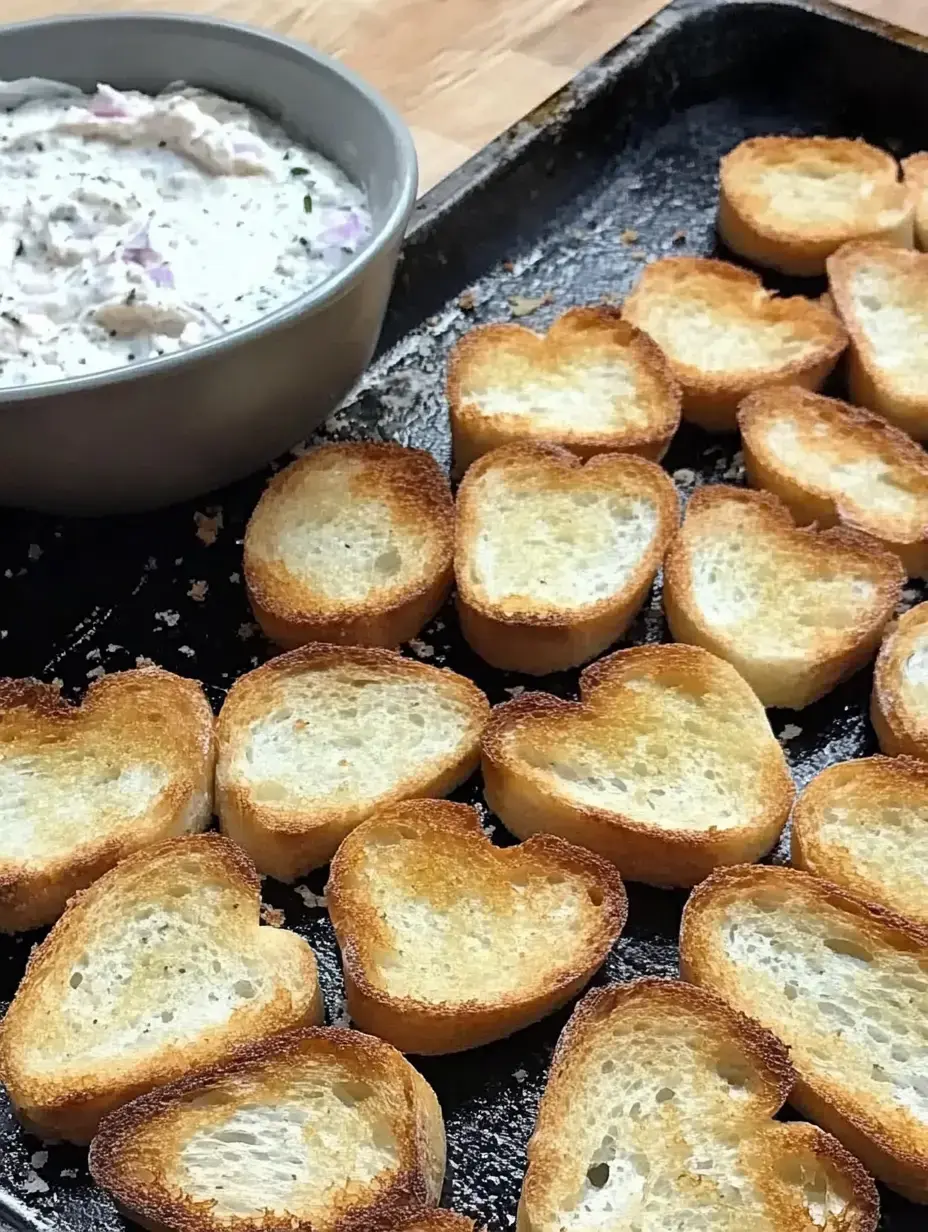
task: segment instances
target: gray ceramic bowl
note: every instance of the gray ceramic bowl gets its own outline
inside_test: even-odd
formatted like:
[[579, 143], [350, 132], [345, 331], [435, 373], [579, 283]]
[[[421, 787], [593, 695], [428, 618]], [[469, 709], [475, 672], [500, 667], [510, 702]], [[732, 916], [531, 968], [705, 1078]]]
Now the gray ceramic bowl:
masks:
[[57, 18], [0, 28], [0, 79], [36, 76], [66, 81], [91, 91], [98, 81], [152, 92], [180, 79], [256, 106], [280, 121], [292, 136], [329, 157], [368, 191], [374, 220], [374, 238], [333, 278], [260, 321], [186, 352], [91, 376], [0, 390], [0, 503], [53, 511], [99, 513], [150, 508], [200, 493], [256, 469], [318, 425], [350, 388], [370, 359], [380, 330], [402, 239], [415, 198], [417, 173], [414, 146], [404, 123], [375, 92], [350, 71], [311, 48], [250, 28], [202, 18], [145, 14], [116, 14]]

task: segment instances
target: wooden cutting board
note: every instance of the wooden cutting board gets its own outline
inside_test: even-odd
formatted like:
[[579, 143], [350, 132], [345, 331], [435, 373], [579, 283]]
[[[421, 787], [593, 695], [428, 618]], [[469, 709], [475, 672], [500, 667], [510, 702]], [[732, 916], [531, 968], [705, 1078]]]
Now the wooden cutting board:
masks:
[[[423, 192], [568, 81], [580, 68], [593, 61], [664, 6], [664, 0], [282, 0], [1, 0], [1, 19], [12, 21], [59, 12], [134, 8], [196, 11], [266, 26], [289, 36], [303, 39], [344, 60], [380, 88], [404, 114], [412, 129], [420, 155], [420, 187]], [[928, 35], [927, 0], [848, 0], [848, 6]]]

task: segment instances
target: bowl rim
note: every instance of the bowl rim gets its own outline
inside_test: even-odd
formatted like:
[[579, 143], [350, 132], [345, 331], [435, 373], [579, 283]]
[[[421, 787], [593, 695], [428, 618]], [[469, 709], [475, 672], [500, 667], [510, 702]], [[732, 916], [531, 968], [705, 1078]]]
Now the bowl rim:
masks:
[[63, 14], [0, 25], [0, 39], [18, 31], [91, 25], [104, 26], [160, 25], [175, 28], [192, 27], [234, 41], [260, 42], [288, 57], [306, 60], [347, 82], [382, 117], [393, 138], [399, 166], [399, 191], [386, 219], [344, 267], [314, 287], [254, 321], [181, 351], [81, 376], [70, 376], [19, 386], [0, 386], [0, 407], [44, 397], [84, 392], [119, 382], [132, 382], [215, 356], [338, 299], [366, 266], [404, 230], [415, 202], [418, 185], [418, 162], [412, 134], [398, 111], [372, 85], [350, 68], [309, 44], [251, 24], [191, 13], [150, 11]]

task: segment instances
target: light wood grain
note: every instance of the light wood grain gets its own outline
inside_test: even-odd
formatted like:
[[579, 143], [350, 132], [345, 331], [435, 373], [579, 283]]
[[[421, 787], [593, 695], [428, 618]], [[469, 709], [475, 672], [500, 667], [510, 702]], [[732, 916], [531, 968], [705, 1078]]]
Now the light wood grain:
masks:
[[[301, 0], [186, 0], [114, 0], [0, 0], [0, 18], [11, 21], [60, 12], [181, 8], [257, 24], [306, 41], [344, 60], [374, 83], [403, 113], [412, 129], [420, 156], [420, 188], [423, 192], [568, 81], [581, 68], [597, 58], [662, 8], [667, 0]], [[851, 6], [928, 34], [928, 3], [923, 0], [850, 0]]]

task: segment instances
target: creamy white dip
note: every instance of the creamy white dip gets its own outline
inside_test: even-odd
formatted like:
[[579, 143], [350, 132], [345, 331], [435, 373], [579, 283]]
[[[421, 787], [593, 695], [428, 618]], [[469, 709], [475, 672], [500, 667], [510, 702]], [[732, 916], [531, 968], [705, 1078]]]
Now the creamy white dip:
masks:
[[0, 386], [18, 386], [110, 369], [187, 348], [254, 321], [301, 295], [342, 266], [371, 233], [371, 219], [364, 193], [328, 160], [298, 145], [264, 115], [204, 91], [184, 87], [154, 97], [101, 85], [93, 97], [35, 99], [0, 114]]

